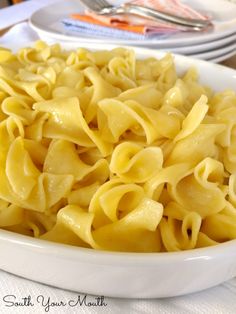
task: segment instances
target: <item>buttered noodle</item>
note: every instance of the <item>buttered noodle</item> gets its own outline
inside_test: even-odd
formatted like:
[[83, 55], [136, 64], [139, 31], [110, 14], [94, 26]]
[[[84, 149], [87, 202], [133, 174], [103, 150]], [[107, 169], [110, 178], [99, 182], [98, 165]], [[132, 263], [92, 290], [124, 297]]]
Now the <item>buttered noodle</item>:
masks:
[[173, 57], [169, 54], [160, 59], [150, 58], [142, 60], [136, 59], [133, 51], [120, 48], [109, 51], [92, 52], [81, 48], [74, 51], [63, 51], [59, 45], [48, 46], [42, 42], [37, 42], [33, 48], [23, 48], [16, 55], [3, 47], [0, 51], [0, 228], [52, 241], [103, 250], [141, 252], [176, 251], [208, 246], [236, 238], [236, 96], [233, 90], [215, 94], [209, 89], [199, 84], [195, 69], [189, 69], [183, 76], [177, 77]]

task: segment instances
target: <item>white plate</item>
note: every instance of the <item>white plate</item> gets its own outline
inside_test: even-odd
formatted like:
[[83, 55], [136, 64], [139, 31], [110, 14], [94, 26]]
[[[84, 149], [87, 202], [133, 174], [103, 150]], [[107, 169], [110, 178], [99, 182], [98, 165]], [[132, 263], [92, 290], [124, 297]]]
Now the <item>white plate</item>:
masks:
[[236, 54], [236, 42], [234, 43], [232, 45], [232, 43], [226, 46], [221, 47], [217, 49], [214, 49], [209, 51], [201, 52], [197, 54], [191, 54], [191, 58], [192, 57], [200, 59], [208, 60], [219, 57], [219, 56], [224, 55], [230, 52], [235, 52]]
[[236, 33], [229, 36], [221, 38], [220, 39], [209, 42], [203, 43], [196, 45], [190, 45], [178, 47], [173, 47], [169, 48], [170, 51], [170, 48], [172, 52], [179, 54], [192, 55], [194, 52], [194, 54], [220, 48], [224, 47], [227, 45], [232, 44], [232, 45], [236, 43]]
[[235, 50], [230, 52], [229, 52], [225, 54], [219, 56], [215, 58], [214, 58], [207, 60], [215, 63], [219, 63], [230, 58], [231, 57], [232, 57], [236, 54]]
[[[232, 3], [221, 0], [189, 0], [185, 2], [202, 12], [211, 12], [215, 26], [213, 30], [199, 33], [181, 33], [162, 39], [133, 40], [115, 39], [109, 39], [109, 43], [113, 43], [119, 45], [130, 45], [150, 47], [154, 48], [175, 47], [204, 43], [226, 37], [232, 34], [236, 33], [236, 5]], [[48, 37], [63, 41], [76, 41], [81, 43], [88, 42], [104, 43], [105, 38], [98, 38], [90, 37], [81, 34], [76, 36], [71, 34], [67, 34], [63, 26], [60, 21], [72, 13], [83, 11], [83, 9], [78, 0], [69, 0], [45, 7], [35, 12], [30, 19], [30, 25], [39, 35], [43, 39]]]
[[[0, 230], [0, 268], [4, 270], [26, 278], [61, 288], [97, 295], [102, 295], [114, 297], [135, 298], [150, 298], [175, 296], [195, 292], [217, 285], [236, 276], [236, 240], [231, 241], [212, 247], [172, 253], [130, 253], [106, 252], [52, 243], [20, 235], [6, 231]], [[198, 70], [201, 83], [211, 86], [214, 90], [221, 91], [227, 88], [236, 89], [236, 71], [222, 66], [207, 62], [182, 56], [176, 55], [175, 60], [177, 71], [181, 73], [191, 66], [195, 66]], [[147, 49], [135, 48], [138, 57], [162, 57], [165, 53]], [[111, 49], [108, 45], [83, 45], [84, 47], [96, 49]], [[73, 45], [68, 43], [64, 48], [73, 48], [78, 47], [78, 43]], [[9, 43], [9, 47], [13, 47], [14, 43]]]

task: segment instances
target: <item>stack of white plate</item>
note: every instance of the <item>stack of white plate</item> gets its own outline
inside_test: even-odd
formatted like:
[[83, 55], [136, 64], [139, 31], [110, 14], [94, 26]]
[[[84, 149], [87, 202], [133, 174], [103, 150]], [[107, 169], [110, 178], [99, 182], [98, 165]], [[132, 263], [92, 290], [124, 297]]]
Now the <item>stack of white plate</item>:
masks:
[[185, 0], [183, 2], [202, 13], [206, 13], [211, 15], [213, 20], [214, 28], [210, 30], [202, 32], [183, 32], [161, 39], [127, 40], [121, 39], [107, 39], [95, 37], [89, 37], [79, 33], [74, 34], [66, 32], [61, 22], [64, 18], [68, 17], [71, 13], [82, 12], [84, 9], [78, 0], [67, 0], [55, 5], [55, 4], [41, 9], [35, 12], [30, 19], [30, 25], [39, 35], [43, 40], [52, 41], [70, 41], [77, 42], [81, 45], [84, 43], [91, 43], [104, 44], [105, 39], [109, 44], [124, 45], [131, 45], [169, 51], [180, 54], [190, 55], [197, 58], [208, 60], [214, 62], [220, 62], [232, 56], [236, 53], [236, 4], [225, 0]]

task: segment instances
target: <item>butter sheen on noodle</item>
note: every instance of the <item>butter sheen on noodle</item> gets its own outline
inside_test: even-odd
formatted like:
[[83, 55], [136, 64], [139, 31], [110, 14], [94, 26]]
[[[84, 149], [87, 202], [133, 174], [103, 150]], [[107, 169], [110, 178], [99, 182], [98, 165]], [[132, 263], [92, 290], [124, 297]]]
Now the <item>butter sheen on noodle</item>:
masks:
[[191, 68], [182, 76], [177, 75], [173, 57], [169, 54], [161, 58], [136, 59], [134, 51], [120, 48], [109, 51], [90, 51], [82, 48], [72, 51], [65, 51], [57, 44], [49, 46], [39, 40], [33, 47], [25, 47], [15, 54], [4, 48], [0, 49], [0, 228], [46, 240], [101, 250], [136, 252], [154, 252], [177, 251], [209, 246], [236, 238], [236, 94], [229, 90], [214, 94], [209, 88], [199, 84], [196, 70]]

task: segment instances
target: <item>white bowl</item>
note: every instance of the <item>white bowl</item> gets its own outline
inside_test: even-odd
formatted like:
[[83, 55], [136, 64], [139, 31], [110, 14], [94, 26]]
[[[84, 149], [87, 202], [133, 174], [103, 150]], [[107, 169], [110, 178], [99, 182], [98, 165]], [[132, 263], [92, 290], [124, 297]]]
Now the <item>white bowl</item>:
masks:
[[[181, 295], [198, 291], [211, 287], [236, 276], [236, 240], [231, 241], [211, 247], [172, 253], [131, 253], [105, 252], [53, 243], [36, 239], [6, 231], [0, 229], [0, 268], [14, 274], [57, 287], [91, 294], [115, 297], [134, 298], [146, 298], [167, 297]], [[202, 83], [211, 86], [214, 90], [221, 91], [227, 88], [236, 89], [236, 71], [219, 65], [176, 55], [175, 60], [178, 72], [182, 72], [191, 66], [196, 66]], [[159, 53], [153, 50], [135, 48], [138, 57], [154, 56], [159, 57], [166, 53]], [[94, 49], [109, 49], [113, 46], [104, 45], [100, 46], [83, 44], [83, 47]], [[65, 44], [65, 48], [75, 48], [79, 44]]]
[[231, 241], [212, 247], [172, 253], [127, 253], [96, 251], [91, 249], [80, 248], [38, 240], [6, 231], [0, 231], [0, 268], [7, 271], [29, 279], [54, 286], [83, 293], [113, 297], [134, 298], [149, 298], [177, 296], [202, 290], [214, 286], [235, 276], [236, 272], [236, 240]]

